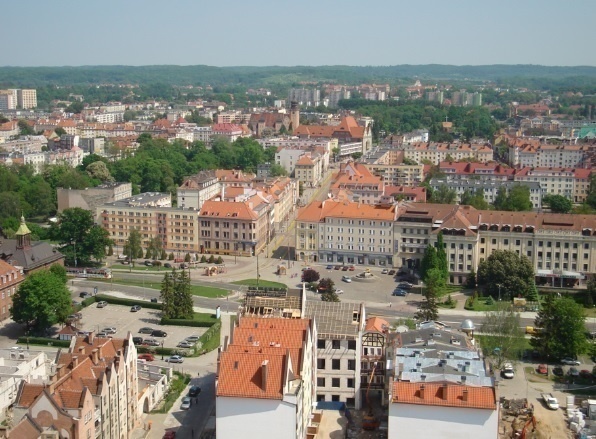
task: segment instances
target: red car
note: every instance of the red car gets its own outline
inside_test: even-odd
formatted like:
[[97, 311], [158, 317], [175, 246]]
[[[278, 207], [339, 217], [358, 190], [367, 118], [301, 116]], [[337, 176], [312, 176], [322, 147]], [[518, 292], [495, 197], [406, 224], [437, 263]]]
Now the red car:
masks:
[[348, 266], [343, 266], [342, 269], [342, 271], [347, 271], [348, 270]]
[[176, 437], [176, 432], [174, 431], [166, 431], [162, 439], [175, 439]]
[[353, 265], [349, 267], [349, 271], [355, 271], [355, 265], [354, 267]]
[[138, 355], [138, 359], [144, 360], [150, 362], [155, 360], [154, 356], [153, 355], [148, 353], [146, 353]]
[[540, 374], [545, 374], [545, 376], [548, 372], [547, 366], [543, 364], [540, 364], [537, 369], [537, 372]]

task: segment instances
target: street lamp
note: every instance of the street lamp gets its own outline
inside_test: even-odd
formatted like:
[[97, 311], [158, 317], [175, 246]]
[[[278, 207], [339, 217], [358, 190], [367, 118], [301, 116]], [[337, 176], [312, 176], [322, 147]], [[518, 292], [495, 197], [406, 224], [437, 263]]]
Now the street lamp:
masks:
[[497, 284], [499, 293], [498, 299], [500, 303], [501, 300], [501, 284]]
[[161, 341], [161, 345], [162, 351], [161, 350], [162, 356], [162, 362], [164, 359], [164, 353], [163, 349], [164, 341], [164, 340]]
[[75, 269], [77, 266], [76, 249], [76, 242], [73, 238], [71, 241], [71, 244], [73, 244], [74, 254], [74, 261]]

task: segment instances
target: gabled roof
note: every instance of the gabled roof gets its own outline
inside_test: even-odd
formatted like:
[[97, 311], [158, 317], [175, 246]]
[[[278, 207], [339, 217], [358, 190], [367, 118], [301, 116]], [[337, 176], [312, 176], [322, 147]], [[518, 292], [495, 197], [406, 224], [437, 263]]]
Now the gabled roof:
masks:
[[215, 201], [206, 201], [203, 205], [200, 212], [199, 217], [208, 218], [221, 219], [230, 218], [228, 219], [251, 220], [256, 220], [259, 216], [254, 209], [254, 205], [252, 209], [248, 202]]
[[392, 403], [410, 404], [453, 407], [495, 410], [497, 409], [496, 393], [494, 387], [475, 387], [463, 385], [440, 383], [424, 383], [394, 382], [392, 389]]
[[383, 333], [388, 330], [390, 326], [387, 321], [379, 317], [371, 317], [366, 320], [365, 331], [368, 332], [378, 332]]

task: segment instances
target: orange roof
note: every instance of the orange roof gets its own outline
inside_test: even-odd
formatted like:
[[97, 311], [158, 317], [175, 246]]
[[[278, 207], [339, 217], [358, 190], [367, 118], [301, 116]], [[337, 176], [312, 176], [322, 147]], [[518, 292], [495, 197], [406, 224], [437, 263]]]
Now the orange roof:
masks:
[[43, 391], [45, 387], [43, 384], [38, 384], [24, 383], [17, 401], [18, 405], [24, 407], [29, 407], [37, 398]]
[[[227, 352], [221, 352], [219, 374], [216, 393], [218, 397], [226, 396], [231, 397], [270, 399], [282, 400], [283, 395], [283, 386], [286, 356], [281, 355]], [[263, 365], [266, 361], [266, 383], [263, 379]]]
[[321, 221], [327, 217], [342, 218], [365, 219], [393, 221], [395, 216], [395, 206], [386, 206], [356, 203], [357, 202], [342, 202], [328, 200], [321, 202], [317, 201], [309, 204], [298, 213], [297, 221], [306, 221], [310, 222]]
[[267, 319], [255, 317], [242, 317], [239, 322], [239, 327], [243, 328], [264, 329], [277, 329], [281, 330], [290, 329], [308, 329], [310, 324], [310, 320], [306, 319], [267, 318]]
[[258, 219], [258, 215], [254, 210], [250, 208], [249, 204], [245, 202], [221, 201], [206, 201], [202, 207], [199, 216], [201, 217], [230, 218], [244, 220], [254, 220]]
[[390, 326], [387, 321], [381, 318], [377, 317], [371, 317], [366, 320], [365, 332], [366, 331], [370, 332], [374, 331], [384, 333]]
[[305, 154], [306, 155], [301, 156], [297, 162], [296, 161], [296, 166], [312, 166], [315, 164], [314, 163], [310, 156]]
[[496, 410], [497, 404], [495, 389], [492, 387], [476, 387], [461, 385], [442, 383], [416, 383], [400, 381], [393, 383], [392, 402], [395, 403], [427, 405]]

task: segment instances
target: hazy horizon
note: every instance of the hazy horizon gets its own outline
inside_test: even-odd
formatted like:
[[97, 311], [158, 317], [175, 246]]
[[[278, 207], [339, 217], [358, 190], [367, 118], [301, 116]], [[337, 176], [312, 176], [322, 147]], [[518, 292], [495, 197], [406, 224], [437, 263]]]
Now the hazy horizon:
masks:
[[596, 3], [592, 0], [576, 0], [572, 3], [550, 0], [502, 0], [494, 2], [428, 0], [422, 6], [390, 0], [373, 0], [364, 4], [351, 0], [340, 2], [308, 0], [292, 3], [257, 0], [246, 2], [231, 0], [223, 3], [177, 0], [167, 3], [155, 0], [105, 0], [98, 2], [32, 0], [28, 2], [7, 2], [3, 7], [4, 20], [0, 37], [5, 43], [0, 66], [20, 67], [138, 66], [163, 65], [191, 66], [200, 65], [225, 67], [366, 66], [425, 65], [434, 64], [460, 66], [517, 65], [559, 66], [563, 67], [596, 66], [593, 45], [596, 35], [593, 19], [596, 15]]

